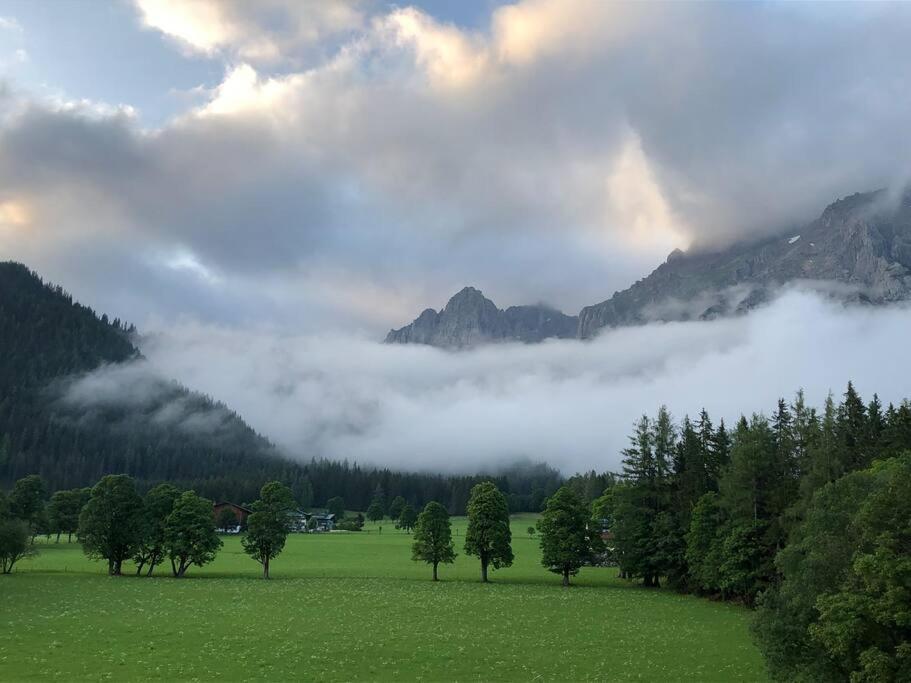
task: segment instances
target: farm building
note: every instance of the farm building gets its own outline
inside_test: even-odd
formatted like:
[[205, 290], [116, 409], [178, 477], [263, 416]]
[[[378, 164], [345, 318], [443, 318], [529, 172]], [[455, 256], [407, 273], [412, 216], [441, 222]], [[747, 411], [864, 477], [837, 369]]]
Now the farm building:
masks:
[[320, 513], [300, 511], [293, 514], [293, 527], [296, 531], [303, 532], [309, 531], [318, 532], [325, 532], [334, 530], [335, 519], [335, 515], [326, 513]]
[[213, 516], [217, 521], [223, 510], [228, 509], [233, 512], [237, 521], [235, 532], [240, 530], [246, 519], [252, 512], [249, 508], [226, 501], [220, 501], [213, 504]]

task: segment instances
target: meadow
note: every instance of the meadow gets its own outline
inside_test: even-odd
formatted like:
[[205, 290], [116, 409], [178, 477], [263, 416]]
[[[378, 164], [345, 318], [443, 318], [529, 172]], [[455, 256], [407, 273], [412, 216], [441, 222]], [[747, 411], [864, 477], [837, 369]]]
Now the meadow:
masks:
[[458, 559], [440, 570], [441, 582], [431, 583], [429, 566], [410, 561], [410, 535], [395, 530], [390, 523], [367, 526], [365, 532], [290, 536], [284, 553], [273, 563], [271, 581], [260, 580], [260, 566], [242, 553], [238, 537], [229, 537], [214, 563], [192, 568], [185, 579], [173, 580], [164, 567], [156, 578], [107, 577], [105, 565], [87, 560], [77, 543], [41, 543], [40, 556], [22, 562], [11, 576], [0, 577], [0, 680], [87, 679], [239, 680], [252, 678], [325, 681], [386, 680], [471, 681], [515, 680], [766, 681], [761, 658], [748, 633], [748, 612], [740, 607], [660, 590], [644, 589], [617, 578], [614, 568], [584, 568], [570, 589], [561, 589], [558, 577], [540, 567], [538, 541], [525, 533], [533, 518], [516, 515], [512, 523], [516, 561], [512, 567], [492, 572], [490, 585], [480, 584], [478, 562], [461, 552], [466, 520], [453, 520]]

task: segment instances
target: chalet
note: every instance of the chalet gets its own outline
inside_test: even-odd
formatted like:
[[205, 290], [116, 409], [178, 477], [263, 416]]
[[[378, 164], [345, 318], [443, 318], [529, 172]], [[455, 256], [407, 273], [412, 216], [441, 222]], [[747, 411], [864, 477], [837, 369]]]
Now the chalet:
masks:
[[302, 532], [327, 532], [334, 530], [335, 520], [335, 515], [326, 513], [307, 512], [300, 510], [292, 514], [292, 527], [295, 531]]
[[321, 514], [313, 514], [310, 518], [316, 521], [311, 528], [317, 532], [326, 532], [334, 530], [335, 518], [335, 514], [323, 513]]
[[233, 512], [237, 521], [235, 527], [229, 533], [239, 533], [240, 529], [244, 526], [246, 519], [252, 512], [249, 508], [226, 501], [220, 501], [213, 504], [213, 516], [217, 523], [223, 510], [228, 509]]

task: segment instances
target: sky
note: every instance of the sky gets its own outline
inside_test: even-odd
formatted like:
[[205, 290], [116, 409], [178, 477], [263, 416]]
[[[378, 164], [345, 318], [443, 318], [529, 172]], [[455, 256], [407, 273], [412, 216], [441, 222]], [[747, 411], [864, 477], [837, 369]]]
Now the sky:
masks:
[[[256, 403], [227, 394], [243, 387], [208, 346], [225, 336], [264, 355], [247, 360], [276, 382], [300, 369], [298, 348], [320, 358], [326, 344], [374, 359], [377, 374], [360, 374], [376, 392], [361, 398], [373, 406], [408, 384], [381, 369], [402, 366], [396, 353], [447, 366], [433, 392], [445, 401], [447, 381], [468, 361], [427, 350], [377, 350], [372, 343], [470, 284], [502, 306], [543, 301], [572, 314], [645, 276], [674, 249], [714, 248], [800, 226], [842, 195], [906, 182], [910, 169], [910, 3], [614, 3], [603, 0], [544, 0], [392, 3], [379, 0], [135, 0], [47, 2], [0, 0], [0, 259], [20, 260], [96, 309], [132, 322], [156, 341], [155, 367], [254, 415]], [[250, 416], [268, 436], [318, 454], [380, 460], [379, 438], [371, 442], [323, 441], [292, 430], [292, 416], [315, 406], [299, 396], [271, 412], [290, 415], [284, 427]], [[308, 387], [318, 404], [358, 381], [341, 355], [330, 363], [339, 380]], [[438, 419], [404, 410], [384, 423], [387, 430]], [[551, 458], [543, 450], [500, 444], [495, 450]], [[674, 399], [655, 388], [638, 412]], [[320, 433], [343, 432], [351, 416], [339, 414]], [[543, 355], [515, 375], [524, 378], [552, 361]], [[835, 372], [815, 384], [839, 389], [846, 378]], [[802, 378], [780, 376], [778, 392], [791, 392]], [[763, 408], [746, 396], [736, 409]], [[593, 460], [589, 449], [571, 463]], [[294, 344], [287, 358], [274, 350]]]

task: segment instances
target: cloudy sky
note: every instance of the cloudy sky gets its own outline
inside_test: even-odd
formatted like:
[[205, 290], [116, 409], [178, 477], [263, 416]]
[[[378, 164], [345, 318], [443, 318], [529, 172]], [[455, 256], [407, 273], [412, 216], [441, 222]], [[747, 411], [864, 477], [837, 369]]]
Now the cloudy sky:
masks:
[[[87, 303], [157, 334], [166, 372], [185, 374], [212, 354], [180, 355], [174, 345], [193, 331], [207, 340], [219, 332], [270, 355], [277, 339], [313, 350], [314, 339], [376, 340], [470, 283], [502, 305], [543, 301], [575, 313], [648, 273], [675, 247], [713, 247], [802, 224], [839, 196], [904, 181], [911, 167], [910, 3], [611, 3], [604, 0], [546, 0], [390, 3], [383, 0], [136, 0], [0, 1], [0, 256], [25, 262]], [[196, 385], [219, 394], [218, 368]], [[817, 388], [842, 386], [843, 376], [816, 377]], [[403, 386], [380, 372], [370, 386]], [[252, 415], [250, 420], [273, 436], [281, 431]], [[375, 363], [407, 370], [388, 355]], [[445, 386], [456, 369], [434, 375]], [[782, 393], [803, 380], [788, 376]]]

